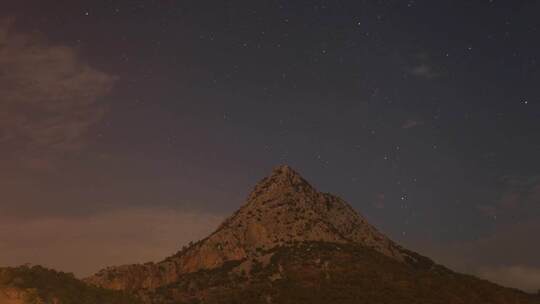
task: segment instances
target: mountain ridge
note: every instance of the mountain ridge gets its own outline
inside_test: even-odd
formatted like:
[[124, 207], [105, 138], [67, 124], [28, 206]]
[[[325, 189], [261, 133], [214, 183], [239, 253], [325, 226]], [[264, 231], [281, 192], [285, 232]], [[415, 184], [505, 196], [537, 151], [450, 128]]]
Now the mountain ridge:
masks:
[[400, 261], [410, 260], [414, 261], [415, 257], [385, 236], [372, 226], [346, 202], [337, 196], [317, 191], [299, 174], [289, 166], [283, 165], [274, 169], [271, 174], [257, 183], [244, 204], [221, 224], [212, 234], [182, 251], [160, 262], [135, 265], [125, 265], [113, 268], [108, 268], [84, 280], [90, 283], [101, 287], [124, 290], [133, 290], [143, 288], [154, 289], [174, 282], [180, 275], [206, 269], [216, 268], [228, 261], [238, 261], [257, 256], [258, 252], [294, 242], [309, 241], [322, 241], [340, 243], [354, 242], [365, 245]]

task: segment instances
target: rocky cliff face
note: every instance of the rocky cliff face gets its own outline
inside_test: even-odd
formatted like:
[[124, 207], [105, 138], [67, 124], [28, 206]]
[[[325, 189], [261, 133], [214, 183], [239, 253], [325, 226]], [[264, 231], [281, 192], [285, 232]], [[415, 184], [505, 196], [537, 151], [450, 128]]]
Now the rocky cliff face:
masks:
[[415, 257], [379, 232], [343, 200], [330, 194], [320, 192], [315, 189], [295, 171], [286, 165], [275, 169], [272, 173], [257, 184], [244, 205], [230, 217], [210, 236], [161, 262], [106, 268], [85, 281], [108, 289], [126, 290], [155, 289], [161, 286], [176, 282], [180, 276], [201, 270], [218, 268], [230, 261], [243, 261], [259, 256], [270, 249], [300, 242], [317, 241], [336, 243], [352, 243], [366, 246], [398, 261], [414, 261]]

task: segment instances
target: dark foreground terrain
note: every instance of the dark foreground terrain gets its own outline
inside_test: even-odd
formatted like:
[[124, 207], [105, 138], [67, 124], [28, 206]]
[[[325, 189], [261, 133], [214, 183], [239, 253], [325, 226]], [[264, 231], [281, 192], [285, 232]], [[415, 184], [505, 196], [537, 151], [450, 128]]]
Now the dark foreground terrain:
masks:
[[23, 266], [19, 267], [0, 268], [0, 304], [47, 304], [51, 303], [60, 304], [125, 304], [140, 303], [134, 297], [120, 291], [113, 291], [89, 285], [77, 279], [71, 274], [58, 272], [39, 266]]
[[318, 242], [307, 242], [279, 248], [266, 252], [261, 252], [261, 259], [253, 260], [249, 274], [237, 269], [243, 262], [231, 262], [219, 268], [185, 275], [176, 283], [162, 287], [152, 292], [145, 291], [141, 293], [147, 302], [154, 303], [350, 303], [386, 303], [390, 304], [425, 303], [540, 303], [540, 298], [515, 290], [501, 287], [487, 281], [470, 276], [456, 273], [425, 258], [419, 257], [419, 262], [411, 263], [398, 262], [371, 249], [356, 245]]

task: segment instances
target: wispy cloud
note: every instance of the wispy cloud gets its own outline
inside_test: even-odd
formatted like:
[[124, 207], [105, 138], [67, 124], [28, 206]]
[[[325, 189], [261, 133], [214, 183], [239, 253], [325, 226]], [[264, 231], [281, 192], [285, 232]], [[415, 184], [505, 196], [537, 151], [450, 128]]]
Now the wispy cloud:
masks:
[[409, 119], [404, 122], [403, 123], [401, 127], [403, 129], [408, 129], [423, 125], [423, 122], [418, 120], [410, 119]]
[[80, 276], [86, 276], [106, 266], [153, 261], [160, 260], [172, 254], [190, 241], [204, 237], [217, 227], [222, 220], [222, 216], [209, 213], [155, 208], [130, 208], [125, 210], [86, 216], [66, 216], [33, 218], [16, 218], [0, 215], [0, 266], [24, 264], [28, 262], [43, 265], [65, 271], [73, 272]]
[[481, 277], [496, 283], [506, 286], [520, 289], [531, 292], [535, 292], [540, 290], [540, 268], [517, 265], [510, 266], [504, 266], [483, 268], [478, 271], [478, 275]]
[[475, 275], [502, 285], [519, 289], [530, 292], [536, 292], [540, 287], [540, 281], [538, 276], [540, 269], [540, 264], [538, 258], [540, 254], [540, 244], [537, 240], [540, 230], [540, 221], [537, 217], [529, 220], [501, 227], [489, 235], [476, 239], [465, 241], [459, 241], [440, 243], [435, 240], [423, 241], [413, 246], [419, 251], [433, 258], [438, 262], [458, 271]]
[[0, 141], [3, 148], [4, 157], [15, 157], [26, 160], [29, 166], [47, 166], [47, 161], [43, 156], [79, 150], [87, 143], [89, 130], [101, 121], [108, 106], [101, 102], [101, 98], [109, 93], [115, 81], [115, 77], [92, 67], [83, 61], [74, 47], [51, 44], [38, 34], [23, 33], [15, 28], [13, 20], [3, 19], [0, 23]]
[[501, 191], [496, 199], [491, 203], [476, 206], [481, 215], [492, 217], [498, 217], [503, 216], [508, 218], [513, 217], [532, 216], [536, 215], [540, 216], [540, 176], [525, 177], [511, 176], [507, 176], [502, 178], [498, 187]]
[[440, 72], [439, 74], [432, 66], [422, 63], [424, 64], [420, 64], [413, 67], [409, 70], [410, 74], [415, 75], [413, 76], [421, 77], [429, 79], [432, 79], [440, 76]]

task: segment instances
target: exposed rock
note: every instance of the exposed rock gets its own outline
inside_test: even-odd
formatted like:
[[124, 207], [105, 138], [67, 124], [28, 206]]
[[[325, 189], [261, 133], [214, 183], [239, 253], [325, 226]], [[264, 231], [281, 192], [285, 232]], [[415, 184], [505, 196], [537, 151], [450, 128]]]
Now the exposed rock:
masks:
[[398, 261], [414, 260], [415, 258], [378, 231], [372, 226], [348, 204], [338, 197], [317, 191], [295, 171], [287, 166], [281, 166], [273, 170], [272, 174], [259, 182], [249, 196], [246, 203], [236, 212], [222, 223], [220, 227], [207, 238], [172, 256], [159, 263], [149, 263], [141, 265], [128, 265], [104, 269], [95, 275], [86, 279], [88, 283], [111, 289], [124, 290], [153, 289], [176, 282], [181, 275], [207, 269], [214, 269], [229, 261], [242, 261], [260, 257], [266, 251], [279, 246], [285, 246], [299, 242], [318, 241], [337, 243], [355, 243], [371, 248]]

